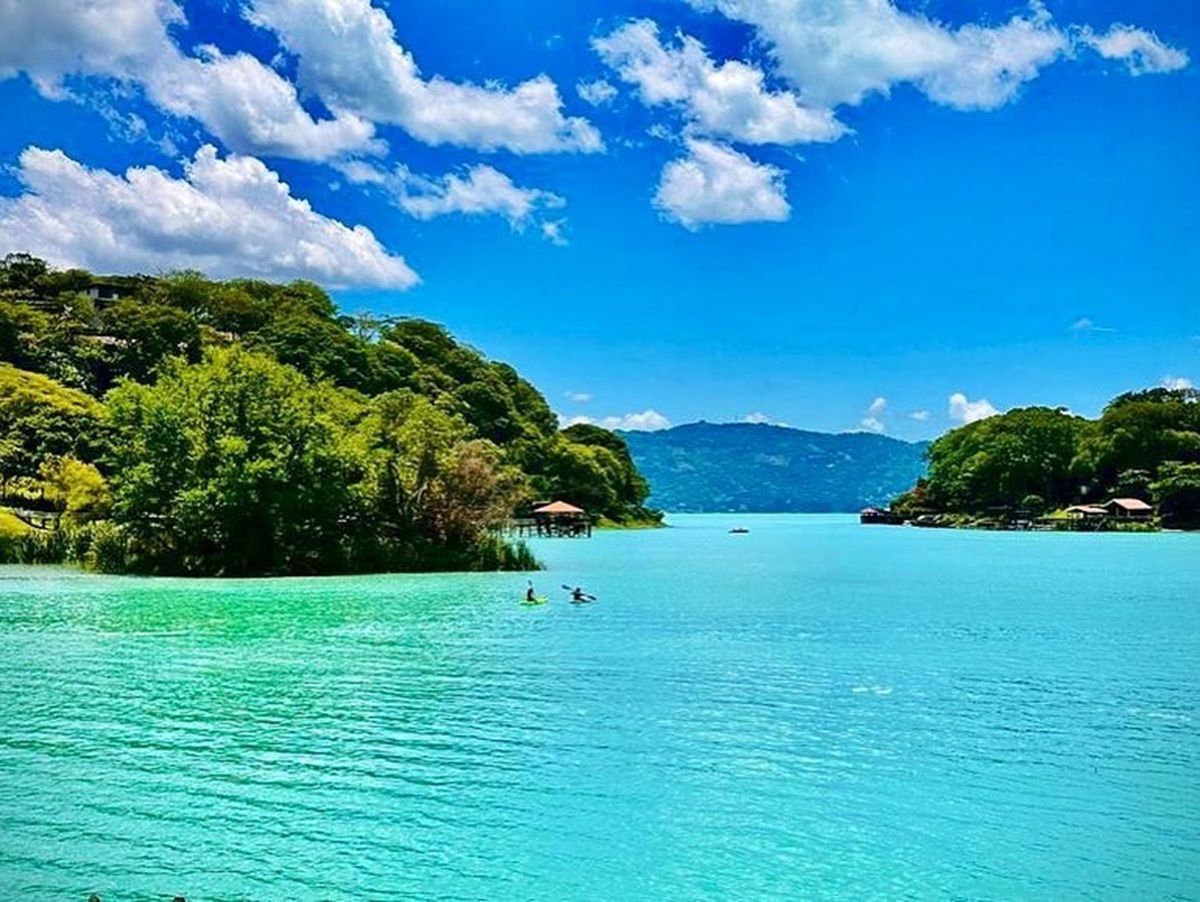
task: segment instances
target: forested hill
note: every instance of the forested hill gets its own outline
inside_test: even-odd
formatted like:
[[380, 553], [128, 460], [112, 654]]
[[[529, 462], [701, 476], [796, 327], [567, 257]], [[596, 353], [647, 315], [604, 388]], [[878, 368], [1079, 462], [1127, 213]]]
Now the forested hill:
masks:
[[56, 271], [37, 258], [9, 254], [0, 267], [0, 560], [80, 560], [104, 569], [195, 574], [291, 574], [371, 570], [470, 569], [529, 565], [528, 555], [497, 538], [489, 528], [536, 499], [560, 498], [615, 521], [654, 519], [643, 506], [648, 490], [619, 437], [591, 426], [562, 430], [543, 396], [514, 370], [455, 340], [442, 326], [418, 319], [344, 316], [322, 288], [307, 282], [213, 281], [193, 271], [152, 277], [98, 277], [81, 270]]
[[622, 432], [636, 464], [652, 486], [651, 504], [669, 511], [825, 512], [856, 511], [867, 505], [884, 503], [923, 474], [925, 443], [914, 444], [870, 433], [826, 434], [764, 424], [712, 424], [701, 422], [655, 432]]
[[974, 519], [1004, 519], [1012, 514], [1031, 519], [1048, 513], [1052, 520], [1070, 513], [1067, 506], [1103, 504], [1107, 499], [1135, 499], [1152, 506], [1158, 523], [1171, 528], [1200, 529], [1200, 391], [1190, 388], [1159, 387], [1125, 393], [1112, 400], [1097, 419], [1087, 419], [1062, 408], [1020, 408], [954, 429], [931, 444], [927, 476], [895, 501], [894, 510], [903, 517], [940, 516], [945, 522], [971, 524]]

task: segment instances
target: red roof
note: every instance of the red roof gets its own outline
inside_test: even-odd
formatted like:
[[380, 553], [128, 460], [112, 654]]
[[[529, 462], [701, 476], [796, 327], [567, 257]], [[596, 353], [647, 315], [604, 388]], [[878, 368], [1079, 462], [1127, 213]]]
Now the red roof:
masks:
[[535, 514], [582, 514], [586, 512], [583, 509], [562, 501], [555, 501], [533, 510]]
[[1115, 498], [1108, 502], [1108, 505], [1115, 505], [1127, 511], [1153, 511], [1152, 506], [1142, 500], [1134, 498]]

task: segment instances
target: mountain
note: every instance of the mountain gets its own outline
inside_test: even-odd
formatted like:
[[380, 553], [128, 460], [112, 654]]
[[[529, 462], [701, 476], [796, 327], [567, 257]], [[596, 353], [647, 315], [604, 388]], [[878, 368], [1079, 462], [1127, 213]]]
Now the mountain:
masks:
[[924, 455], [929, 443], [911, 443], [870, 433], [827, 434], [764, 424], [713, 424], [701, 422], [654, 432], [622, 432], [636, 465], [652, 486], [651, 505], [670, 511], [836, 512], [883, 504], [912, 485], [925, 471]]

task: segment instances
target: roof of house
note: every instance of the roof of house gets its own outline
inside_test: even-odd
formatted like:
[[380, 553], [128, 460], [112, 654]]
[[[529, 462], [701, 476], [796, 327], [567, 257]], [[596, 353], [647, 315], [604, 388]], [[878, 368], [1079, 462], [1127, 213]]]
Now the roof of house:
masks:
[[1107, 502], [1106, 506], [1117, 506], [1128, 511], [1153, 511], [1152, 506], [1142, 500], [1134, 498], [1115, 498]]
[[1107, 513], [1106, 508], [1098, 505], [1075, 505], [1067, 508], [1067, 512], [1076, 512], [1088, 514], [1094, 514], [1101, 515]]
[[540, 507], [534, 510], [534, 514], [581, 514], [586, 512], [583, 509], [562, 501], [555, 501]]

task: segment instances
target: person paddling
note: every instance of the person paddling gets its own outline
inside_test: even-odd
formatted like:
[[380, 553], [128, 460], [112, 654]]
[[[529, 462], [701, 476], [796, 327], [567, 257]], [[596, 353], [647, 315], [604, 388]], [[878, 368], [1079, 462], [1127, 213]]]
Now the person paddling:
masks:
[[570, 593], [572, 602], [577, 603], [591, 602], [596, 600], [595, 596], [584, 593], [581, 587], [577, 586], [572, 589], [568, 586], [564, 586]]
[[528, 581], [528, 585], [525, 599], [527, 603], [534, 603], [537, 599], [532, 581]]

